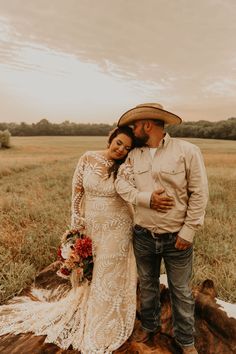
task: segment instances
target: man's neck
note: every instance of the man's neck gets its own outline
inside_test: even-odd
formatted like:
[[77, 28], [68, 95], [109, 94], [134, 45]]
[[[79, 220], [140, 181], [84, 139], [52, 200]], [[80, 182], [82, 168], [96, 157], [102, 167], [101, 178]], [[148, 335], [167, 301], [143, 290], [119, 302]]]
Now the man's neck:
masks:
[[151, 148], [157, 148], [159, 146], [160, 142], [164, 137], [165, 136], [165, 132], [163, 131], [162, 131], [158, 132], [158, 133], [154, 135], [155, 134], [150, 135], [150, 136], [147, 142], [147, 146]]

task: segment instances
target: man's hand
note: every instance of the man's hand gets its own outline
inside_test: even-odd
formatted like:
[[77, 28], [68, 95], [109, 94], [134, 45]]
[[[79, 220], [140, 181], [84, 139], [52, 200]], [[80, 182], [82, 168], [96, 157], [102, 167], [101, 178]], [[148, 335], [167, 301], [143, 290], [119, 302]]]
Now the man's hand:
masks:
[[163, 194], [165, 190], [162, 187], [161, 189], [154, 191], [151, 196], [150, 207], [150, 208], [155, 210], [159, 212], [165, 213], [174, 206], [174, 200], [172, 197], [166, 196], [161, 196], [161, 194]]
[[192, 243], [187, 241], [183, 239], [177, 235], [175, 246], [176, 249], [181, 250], [185, 250], [191, 247], [192, 245]]

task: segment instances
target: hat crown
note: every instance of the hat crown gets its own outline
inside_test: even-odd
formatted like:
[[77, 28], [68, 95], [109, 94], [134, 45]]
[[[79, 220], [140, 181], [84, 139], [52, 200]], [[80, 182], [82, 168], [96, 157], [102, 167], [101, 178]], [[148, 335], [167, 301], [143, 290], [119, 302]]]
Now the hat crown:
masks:
[[142, 103], [144, 104], [140, 104], [135, 107], [146, 107], [146, 106], [155, 108], [162, 109], [163, 111], [163, 106], [161, 104], [157, 103]]
[[165, 124], [171, 124], [169, 125], [180, 124], [182, 121], [182, 119], [173, 113], [172, 113], [168, 111], [164, 110], [162, 105], [158, 103], [142, 103], [131, 109], [125, 112], [120, 118], [117, 124], [119, 126], [123, 126], [131, 124], [135, 121], [140, 120], [150, 119], [151, 120], [161, 120], [165, 122]]

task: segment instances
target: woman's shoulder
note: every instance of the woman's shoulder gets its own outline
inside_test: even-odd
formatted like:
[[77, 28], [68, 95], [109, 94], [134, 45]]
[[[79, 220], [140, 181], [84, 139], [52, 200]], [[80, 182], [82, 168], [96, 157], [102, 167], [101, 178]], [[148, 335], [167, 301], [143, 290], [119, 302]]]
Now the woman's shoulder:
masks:
[[93, 150], [91, 151], [87, 151], [81, 155], [80, 159], [78, 160], [81, 161], [86, 161], [91, 159], [104, 157], [104, 152], [101, 150]]
[[99, 156], [103, 156], [104, 154], [105, 153], [101, 150], [89, 150], [91, 151], [87, 151], [80, 157], [88, 157], [92, 156], [90, 157]]

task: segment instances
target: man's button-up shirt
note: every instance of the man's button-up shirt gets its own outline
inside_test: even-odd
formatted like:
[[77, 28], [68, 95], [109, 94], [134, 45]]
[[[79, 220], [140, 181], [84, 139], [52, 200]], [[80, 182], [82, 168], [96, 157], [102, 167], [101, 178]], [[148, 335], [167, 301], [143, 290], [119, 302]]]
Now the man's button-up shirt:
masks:
[[[138, 148], [133, 149], [129, 154], [124, 164], [121, 165], [115, 184], [117, 191], [123, 199], [130, 203], [134, 206], [134, 222], [156, 233], [178, 232], [179, 236], [188, 241], [192, 242], [196, 229], [203, 224], [208, 195], [208, 188], [207, 177], [202, 155], [198, 147], [184, 140], [171, 138], [167, 133], [156, 151], [154, 157], [152, 158], [148, 147]], [[150, 201], [152, 192], [164, 187], [165, 194], [174, 198], [175, 206], [164, 214], [150, 208]]]

